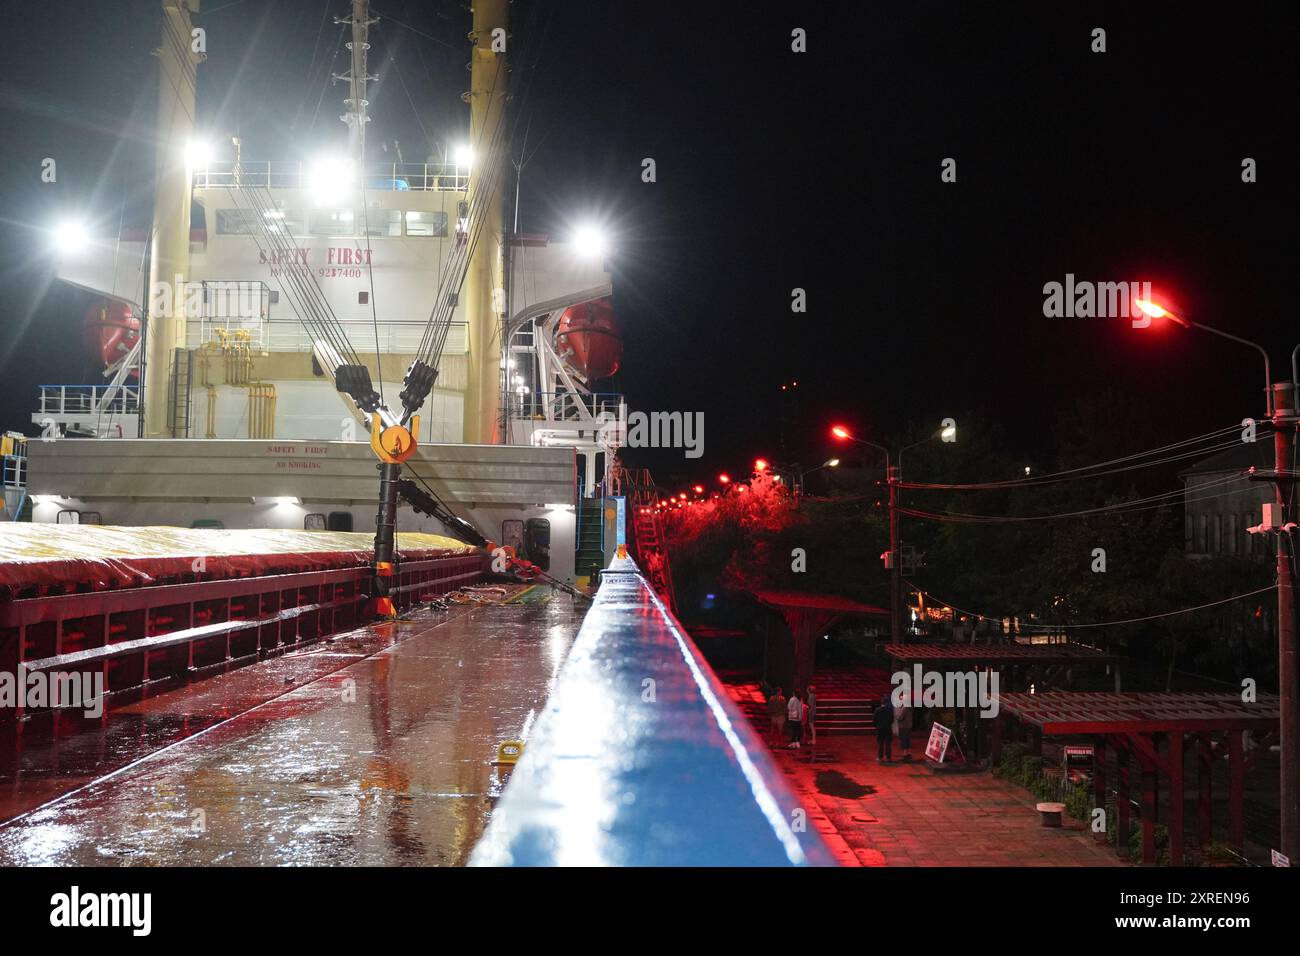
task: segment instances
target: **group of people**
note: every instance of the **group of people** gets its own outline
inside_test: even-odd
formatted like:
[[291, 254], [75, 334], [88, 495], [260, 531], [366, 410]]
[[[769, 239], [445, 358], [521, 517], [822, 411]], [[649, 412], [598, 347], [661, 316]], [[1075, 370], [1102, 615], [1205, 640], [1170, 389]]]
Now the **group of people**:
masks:
[[898, 737], [903, 760], [911, 760], [911, 736], [913, 725], [913, 710], [905, 702], [895, 707], [889, 695], [885, 694], [873, 713], [873, 724], [877, 741], [877, 762], [888, 763], [893, 762], [892, 744], [894, 735]]
[[802, 698], [796, 689], [787, 700], [783, 688], [777, 688], [768, 697], [769, 732], [768, 737], [769, 744], [779, 744], [784, 739], [789, 747], [799, 749], [806, 738], [813, 747], [816, 743], [816, 728], [817, 700], [814, 686], [809, 685]]
[[[802, 696], [796, 689], [787, 699], [781, 686], [768, 691], [767, 707], [769, 719], [768, 745], [784, 745], [798, 750], [806, 739], [812, 747], [816, 745], [816, 731], [817, 699], [814, 686], [809, 685]], [[873, 712], [873, 724], [877, 741], [878, 762], [893, 763], [893, 737], [897, 735], [903, 760], [911, 760], [911, 738], [914, 717], [912, 708], [904, 704], [896, 707], [887, 693]]]

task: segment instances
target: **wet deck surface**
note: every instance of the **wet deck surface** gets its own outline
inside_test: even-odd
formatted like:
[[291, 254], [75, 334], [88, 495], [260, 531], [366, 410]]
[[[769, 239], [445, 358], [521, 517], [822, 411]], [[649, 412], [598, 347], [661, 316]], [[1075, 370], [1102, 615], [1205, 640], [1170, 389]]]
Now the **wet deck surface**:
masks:
[[524, 738], [545, 701], [581, 623], [582, 605], [542, 587], [511, 603], [416, 613], [412, 620], [362, 629], [298, 653], [246, 667], [112, 711], [106, 721], [57, 735], [34, 725], [0, 752], [0, 820], [0, 865], [461, 865], [484, 828], [501, 781], [492, 761], [500, 741]]

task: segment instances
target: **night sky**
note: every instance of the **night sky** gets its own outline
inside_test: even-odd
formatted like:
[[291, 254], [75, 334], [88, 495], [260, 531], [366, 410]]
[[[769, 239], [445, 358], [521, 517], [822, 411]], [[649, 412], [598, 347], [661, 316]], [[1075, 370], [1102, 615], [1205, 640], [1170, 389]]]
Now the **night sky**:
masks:
[[[1123, 319], [1043, 317], [1043, 283], [1075, 277], [1095, 281], [1147, 280], [1191, 317], [1270, 345], [1278, 379], [1300, 334], [1295, 320], [1298, 13], [1292, 4], [1168, 5], [903, 3], [631, 3], [589, 0], [521, 0], [513, 5], [516, 40], [539, 51], [532, 72], [517, 65], [517, 150], [531, 155], [522, 179], [521, 229], [557, 234], [589, 215], [608, 223], [618, 242], [615, 303], [627, 335], [624, 367], [614, 384], [637, 410], [705, 411], [705, 458], [691, 463], [676, 453], [628, 453], [629, 461], [684, 480], [743, 470], [756, 454], [815, 463], [831, 452], [825, 428], [843, 420], [875, 440], [894, 441], [948, 415], [989, 419], [1027, 456], [1050, 454], [1049, 428], [1064, 400], [1106, 386], [1166, 423], [1174, 441], [1263, 412], [1261, 363], [1249, 349], [1164, 325], [1138, 331]], [[104, 232], [147, 220], [156, 88], [156, 1], [45, 2], [37, 15], [7, 25], [1, 58], [0, 217], [3, 260], [0, 426], [27, 429], [39, 382], [94, 380], [76, 345], [85, 297], [50, 284], [42, 228], [71, 212], [93, 217]], [[328, 85], [344, 0], [208, 0], [198, 22], [208, 30], [209, 60], [200, 67], [200, 118], [215, 138], [241, 135], [245, 158], [299, 158], [343, 143], [342, 85]], [[372, 92], [371, 154], [397, 140], [407, 161], [422, 161], [465, 134], [469, 12], [454, 0], [380, 0], [370, 68], [382, 77]], [[39, 182], [42, 157], [59, 159], [59, 183]], [[808, 30], [808, 53], [790, 52], [792, 28]], [[658, 183], [640, 181], [642, 158], [656, 159]], [[807, 290], [808, 312], [791, 313], [792, 288]], [[1241, 182], [1242, 158], [1257, 161], [1258, 183]], [[957, 182], [940, 182], [943, 158], [957, 160]], [[1105, 28], [1107, 52], [1091, 53], [1093, 28]]]

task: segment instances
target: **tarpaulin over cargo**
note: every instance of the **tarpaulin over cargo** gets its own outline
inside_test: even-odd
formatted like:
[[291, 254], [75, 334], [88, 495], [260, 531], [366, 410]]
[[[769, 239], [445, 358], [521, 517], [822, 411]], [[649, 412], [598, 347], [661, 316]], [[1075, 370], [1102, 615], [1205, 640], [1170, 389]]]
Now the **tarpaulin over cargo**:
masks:
[[[31, 587], [58, 590], [101, 590], [111, 588], [147, 586], [163, 580], [216, 579], [362, 566], [373, 560], [373, 535], [365, 533], [269, 529], [238, 530], [6, 523], [0, 524], [0, 587], [10, 595]], [[476, 549], [453, 538], [424, 533], [398, 533], [399, 558], [406, 561], [473, 553]]]

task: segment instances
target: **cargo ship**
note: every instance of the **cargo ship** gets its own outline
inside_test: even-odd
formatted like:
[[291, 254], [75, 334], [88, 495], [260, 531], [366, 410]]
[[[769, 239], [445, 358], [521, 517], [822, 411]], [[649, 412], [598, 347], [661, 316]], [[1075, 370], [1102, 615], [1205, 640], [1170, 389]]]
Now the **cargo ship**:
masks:
[[[618, 534], [604, 519], [603, 499], [617, 485], [621, 395], [600, 388], [618, 368], [622, 352], [608, 261], [612, 253], [595, 224], [574, 223], [573, 234], [554, 238], [505, 228], [503, 188], [513, 127], [506, 0], [483, 0], [472, 7], [466, 139], [443, 163], [374, 162], [368, 142], [368, 33], [377, 19], [368, 2], [353, 0], [343, 25], [351, 58], [336, 149], [306, 161], [257, 157], [235, 136], [219, 142], [193, 118], [205, 55], [181, 41], [194, 34], [200, 0], [164, 0], [158, 51], [157, 171], [152, 224], [104, 238], [69, 230], [58, 251], [57, 278], [93, 295], [83, 323], [85, 351], [104, 369], [102, 381], [42, 385], [32, 420], [42, 440], [30, 442], [23, 475], [34, 522], [379, 532], [385, 523], [381, 492], [395, 485], [395, 527], [501, 545], [560, 583], [580, 585], [611, 558]], [[401, 476], [374, 474], [381, 431], [402, 445]]]

